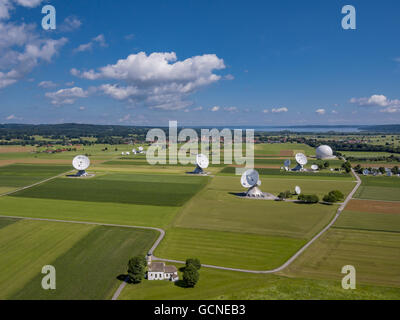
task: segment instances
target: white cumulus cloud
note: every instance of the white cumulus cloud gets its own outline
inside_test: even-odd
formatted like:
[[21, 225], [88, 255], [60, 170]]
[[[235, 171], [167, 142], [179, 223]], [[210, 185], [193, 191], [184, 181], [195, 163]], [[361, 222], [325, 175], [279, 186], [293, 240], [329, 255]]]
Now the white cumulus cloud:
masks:
[[388, 99], [385, 95], [377, 95], [375, 94], [370, 97], [358, 98], [354, 98], [350, 99], [350, 102], [354, 104], [358, 104], [360, 106], [376, 106], [381, 107], [396, 106], [400, 106], [400, 100], [396, 99], [392, 100]]
[[274, 108], [270, 111], [273, 113], [284, 113], [288, 112], [288, 108], [284, 107], [280, 107], [282, 108]]
[[44, 95], [48, 98], [51, 99], [51, 103], [54, 105], [60, 105], [71, 104], [75, 103], [76, 99], [79, 98], [84, 98], [88, 97], [89, 93], [90, 92], [86, 91], [79, 87], [72, 87], [74, 88], [62, 89], [61, 89], [55, 92], [48, 92]]
[[91, 80], [108, 79], [119, 83], [110, 84], [103, 84], [100, 88], [104, 93], [117, 100], [125, 100], [135, 105], [145, 105], [151, 108], [170, 110], [184, 109], [192, 104], [191, 102], [186, 100], [188, 95], [193, 93], [200, 88], [216, 82], [222, 78], [213, 72], [215, 70], [225, 69], [225, 65], [223, 60], [219, 58], [214, 54], [207, 54], [199, 56], [195, 56], [182, 61], [178, 61], [176, 54], [172, 52], [161, 53], [157, 52], [148, 55], [144, 52], [129, 55], [126, 59], [120, 59], [115, 63], [93, 70], [80, 71], [75, 68], [71, 69], [71, 74], [75, 76]]
[[326, 112], [326, 110], [322, 108], [320, 108], [315, 111], [315, 112], [320, 115], [324, 115]]

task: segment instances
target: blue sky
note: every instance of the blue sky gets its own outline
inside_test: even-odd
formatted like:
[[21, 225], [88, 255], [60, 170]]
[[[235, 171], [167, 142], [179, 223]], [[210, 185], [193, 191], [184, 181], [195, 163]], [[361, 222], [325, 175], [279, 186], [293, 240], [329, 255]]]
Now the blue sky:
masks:
[[[396, 1], [313, 1], [260, 1], [166, 1], [88, 0], [82, 1], [0, 0], [0, 123], [60, 123], [69, 122], [135, 125], [167, 125], [169, 120], [178, 120], [180, 125], [242, 125], [373, 124], [400, 123], [400, 18], [400, 3]], [[50, 4], [56, 8], [57, 29], [45, 31], [41, 28], [42, 6]], [[357, 30], [344, 30], [341, 25], [342, 15], [341, 10], [346, 3], [356, 7]]]

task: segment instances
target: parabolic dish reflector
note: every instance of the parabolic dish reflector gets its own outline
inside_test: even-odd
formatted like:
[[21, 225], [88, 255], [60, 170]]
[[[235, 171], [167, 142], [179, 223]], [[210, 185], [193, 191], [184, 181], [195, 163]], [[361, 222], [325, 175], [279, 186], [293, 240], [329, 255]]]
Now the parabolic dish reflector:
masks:
[[142, 152], [144, 150], [142, 146], [138, 147], [139, 152]]
[[315, 165], [315, 164], [311, 166], [311, 169], [315, 171], [319, 169], [318, 165]]
[[284, 161], [284, 165], [285, 167], [289, 167], [291, 165], [291, 161], [292, 160], [288, 159]]
[[306, 156], [302, 153], [297, 153], [295, 157], [297, 163], [303, 166], [307, 164], [308, 161]]
[[242, 175], [241, 179], [241, 183], [243, 187], [248, 188], [252, 187], [257, 185], [260, 180], [259, 179], [259, 175], [257, 171], [253, 169], [252, 169], [245, 171]]
[[86, 170], [90, 165], [90, 161], [88, 157], [83, 155], [78, 155], [73, 159], [72, 164], [75, 169], [80, 171], [82, 170]]
[[196, 164], [202, 169], [206, 169], [209, 165], [209, 160], [207, 156], [203, 154], [198, 154], [196, 157]]
[[301, 193], [301, 188], [298, 186], [296, 186], [295, 189], [295, 193], [298, 195], [302, 194]]
[[369, 175], [370, 172], [368, 171], [370, 170], [364, 169], [363, 171], [363, 175]]

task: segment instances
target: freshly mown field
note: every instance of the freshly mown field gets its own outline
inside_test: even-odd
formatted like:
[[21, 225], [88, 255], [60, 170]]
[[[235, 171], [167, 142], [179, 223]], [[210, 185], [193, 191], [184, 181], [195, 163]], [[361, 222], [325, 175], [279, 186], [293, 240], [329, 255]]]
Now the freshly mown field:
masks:
[[[283, 178], [289, 177], [290, 178], [296, 178], [300, 177], [313, 178], [317, 177], [319, 178], [323, 177], [346, 178], [350, 178], [352, 174], [345, 173], [333, 172], [326, 170], [319, 172], [296, 172], [284, 171], [279, 169], [267, 168], [257, 168], [258, 173], [261, 175], [275, 176], [279, 176]], [[235, 174], [235, 167], [226, 167], [219, 172], [222, 174], [231, 174], [229, 175]]]
[[135, 204], [158, 206], [181, 206], [197, 192], [207, 183], [207, 177], [197, 177], [183, 176], [182, 178], [166, 175], [127, 175], [109, 174], [111, 175], [85, 179], [62, 178], [13, 194], [14, 197], [34, 198], [66, 200], [97, 202], [109, 202]]
[[[351, 211], [346, 209], [342, 214], [338, 220], [335, 225], [338, 228], [360, 230], [381, 231], [396, 232], [400, 233], [400, 213], [377, 213], [361, 211]], [[400, 234], [398, 236], [400, 239]]]
[[16, 188], [25, 186], [30, 185], [35, 183], [71, 170], [71, 166], [57, 165], [16, 164], [5, 166], [0, 167], [0, 187]]
[[[0, 229], [0, 267], [2, 271], [0, 275], [0, 299], [109, 299], [119, 285], [117, 277], [126, 272], [126, 265], [129, 258], [137, 254], [145, 254], [157, 237], [157, 233], [149, 230], [96, 226], [54, 222], [32, 221], [21, 220]], [[56, 290], [45, 291], [41, 287], [41, 281], [44, 276], [41, 272], [43, 265], [53, 265], [56, 269]]]
[[[216, 176], [209, 185], [186, 204], [173, 224], [178, 227], [186, 228], [241, 232], [242, 233], [252, 233], [264, 235], [283, 236], [293, 237], [302, 239], [311, 237], [327, 224], [337, 209], [337, 206], [328, 206], [320, 204], [308, 205], [289, 202], [280, 202], [265, 200], [242, 199], [234, 195], [234, 193], [247, 191], [240, 186], [240, 177], [234, 177]], [[347, 194], [354, 186], [353, 182], [311, 181], [292, 181], [288, 183], [284, 181], [262, 179], [261, 189], [266, 192], [278, 193], [289, 189], [294, 190], [295, 185], [300, 185], [305, 193], [316, 193], [321, 195], [337, 188]]]
[[255, 155], [281, 156], [293, 156], [295, 153], [300, 152], [304, 153], [309, 156], [315, 155], [315, 149], [309, 146], [304, 144], [288, 143], [276, 144], [256, 144], [254, 147]]
[[380, 176], [376, 177], [368, 176], [361, 176], [362, 184], [355, 195], [355, 198], [364, 199], [379, 200], [396, 201], [400, 201], [400, 178], [396, 177], [392, 177]]
[[173, 228], [168, 230], [165, 238], [154, 254], [158, 257], [184, 261], [193, 255], [200, 259], [202, 263], [235, 268], [249, 268], [255, 270], [264, 270], [276, 268], [285, 262], [298, 250], [305, 244], [305, 240], [283, 237], [264, 236], [252, 234], [190, 229], [177, 228]]
[[100, 202], [91, 202], [64, 200], [11, 197], [0, 197], [0, 214], [9, 216], [41, 218], [93, 222], [109, 224], [116, 224], [137, 226], [166, 227], [172, 220], [178, 211], [180, 207], [166, 206], [156, 206], [129, 204]]
[[298, 277], [341, 280], [343, 276], [341, 272], [342, 267], [346, 265], [353, 265], [356, 269], [357, 282], [362, 283], [375, 284], [400, 287], [400, 238], [398, 233], [337, 229], [331, 229], [316, 242], [311, 245], [295, 262], [281, 273], [291, 276]]
[[[339, 281], [325, 280], [298, 279], [272, 275], [247, 274], [235, 272], [204, 268], [200, 269], [200, 279], [195, 288], [185, 288], [181, 287], [179, 282], [175, 285], [169, 282], [161, 281], [144, 281], [137, 285], [127, 285], [122, 292], [119, 298], [121, 300], [163, 300], [167, 299], [174, 300], [266, 300], [296, 300], [339, 299], [343, 300], [362, 299], [372, 300], [387, 299], [400, 299], [400, 289], [396, 288], [384, 287], [368, 285], [358, 285], [356, 290], [343, 290]], [[179, 268], [182, 265], [175, 265]], [[179, 277], [182, 278], [182, 272]]]

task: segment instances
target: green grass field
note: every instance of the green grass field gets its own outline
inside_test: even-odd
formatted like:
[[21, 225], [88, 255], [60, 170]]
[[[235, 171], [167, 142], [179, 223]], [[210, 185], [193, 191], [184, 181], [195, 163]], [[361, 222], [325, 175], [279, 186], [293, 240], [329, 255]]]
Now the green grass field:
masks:
[[[344, 172], [343, 173], [337, 172], [333, 172], [326, 170], [319, 172], [296, 172], [284, 171], [279, 169], [267, 168], [256, 168], [260, 175], [274, 176], [278, 176], [282, 178], [298, 178], [302, 177], [309, 178], [339, 178], [339, 179], [344, 178], [351, 178], [351, 175]], [[229, 175], [235, 174], [235, 167], [226, 167], [219, 172], [222, 174], [231, 174]]]
[[0, 167], [0, 187], [8, 187], [15, 188], [30, 185], [35, 183], [71, 170], [71, 167], [67, 166], [59, 165], [50, 165], [28, 164], [14, 164], [11, 165]]
[[[186, 204], [175, 221], [174, 226], [185, 228], [240, 232], [241, 233], [252, 233], [264, 235], [291, 237], [303, 239], [311, 237], [329, 222], [337, 208], [336, 206], [328, 206], [320, 204], [310, 205], [299, 204], [288, 202], [280, 202], [264, 200], [241, 199], [231, 193], [246, 191], [240, 185], [239, 177], [232, 177], [216, 176], [209, 185]], [[354, 182], [341, 182], [321, 181], [317, 183], [313, 181], [302, 182], [294, 181], [290, 183], [283, 181], [262, 179], [262, 190], [278, 193], [291, 188], [294, 189], [295, 185], [300, 185], [305, 192], [321, 194], [326, 193], [333, 189], [339, 189], [346, 193], [354, 187]]]
[[400, 287], [400, 238], [398, 233], [335, 229], [331, 229], [316, 242], [291, 265], [283, 271], [283, 274], [295, 277], [341, 280], [343, 276], [341, 272], [342, 267], [346, 265], [352, 265], [356, 268], [357, 282], [362, 283], [392, 286]]
[[314, 155], [315, 155], [315, 149], [307, 145], [303, 144], [290, 143], [274, 144], [270, 144], [266, 143], [264, 144], [256, 144], [254, 150], [255, 148], [255, 155], [263, 155], [280, 156], [281, 151], [293, 151], [293, 153], [298, 152], [302, 152], [309, 156]]
[[184, 261], [189, 257], [195, 253], [196, 257], [200, 259], [202, 263], [235, 268], [248, 268], [256, 270], [261, 270], [272, 269], [279, 266], [285, 262], [298, 250], [305, 244], [305, 240], [283, 237], [264, 236], [251, 234], [191, 229], [173, 228], [168, 230], [165, 239], [157, 249], [155, 255], [158, 257]]
[[214, 300], [306, 300], [330, 299], [337, 300], [355, 300], [366, 299], [370, 300], [389, 299], [400, 299], [400, 289], [396, 288], [384, 287], [368, 285], [358, 285], [356, 290], [343, 290], [339, 281], [307, 279], [300, 279], [271, 275], [246, 274], [242, 273], [204, 268], [200, 269], [200, 279], [195, 288], [183, 288], [166, 281], [143, 281], [140, 285], [127, 285], [118, 299], [123, 300]]
[[370, 176], [361, 176], [362, 184], [361, 186], [355, 195], [355, 198], [364, 199], [379, 200], [396, 201], [400, 201], [400, 178], [396, 177], [392, 177], [380, 176], [376, 177]]
[[396, 232], [400, 233], [400, 214], [392, 213], [383, 213], [363, 212], [351, 211], [345, 210], [335, 224], [336, 227], [341, 228], [359, 230], [384, 231], [392, 232]]
[[28, 217], [93, 222], [111, 224], [117, 224], [137, 226], [148, 226], [165, 228], [172, 221], [180, 207], [164, 206], [155, 206], [128, 204], [100, 202], [92, 202], [33, 198], [11, 197], [6, 197], [0, 197], [1, 214], [9, 216]]
[[[2, 253], [0, 257], [0, 266], [2, 271], [0, 275], [0, 299], [105, 299], [111, 296], [119, 284], [117, 277], [122, 273], [126, 273], [126, 265], [129, 258], [136, 254], [145, 254], [157, 237], [157, 233], [153, 231], [123, 228], [94, 226], [65, 223], [22, 220], [0, 228], [0, 249]], [[46, 291], [41, 288], [41, 279], [45, 276], [41, 274], [41, 270], [44, 265], [53, 265], [56, 269], [56, 291]]]
[[125, 175], [111, 174], [107, 176], [96, 177], [88, 179], [60, 178], [32, 188], [18, 192], [12, 195], [13, 197], [37, 198], [97, 202], [110, 202], [136, 204], [158, 206], [181, 206], [205, 185], [207, 181], [207, 177], [190, 177], [184, 176], [178, 179], [178, 177], [162, 175], [158, 176], [132, 175]]

